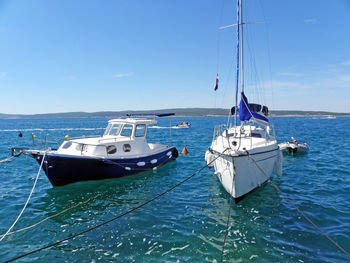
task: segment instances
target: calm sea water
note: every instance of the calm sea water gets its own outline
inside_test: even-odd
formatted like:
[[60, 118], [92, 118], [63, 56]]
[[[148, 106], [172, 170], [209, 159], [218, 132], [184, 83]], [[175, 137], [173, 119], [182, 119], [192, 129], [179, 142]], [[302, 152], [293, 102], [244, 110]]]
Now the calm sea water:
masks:
[[[207, 168], [186, 183], [146, 206], [104, 226], [56, 246], [25, 257], [19, 262], [219, 262], [229, 208], [230, 199], [211, 169]], [[42, 171], [34, 193], [28, 206], [14, 230], [20, 229], [38, 222], [70, 207], [75, 207], [31, 229], [8, 236], [0, 244], [0, 260], [4, 261], [64, 238], [119, 215], [161, 193], [192, 174], [205, 165], [204, 154], [211, 142], [214, 124], [226, 123], [226, 118], [214, 117], [197, 117], [187, 118], [173, 117], [172, 124], [182, 121], [189, 121], [193, 126], [189, 129], [172, 129], [172, 142], [180, 152], [185, 145], [190, 153], [156, 170], [118, 179], [84, 182], [53, 188]], [[310, 152], [302, 156], [284, 156], [283, 177], [273, 177], [273, 182], [309, 217], [344, 248], [350, 251], [350, 118], [342, 117], [335, 119], [304, 117], [272, 118], [280, 142], [288, 140], [292, 136], [310, 145]], [[306, 221], [297, 212], [268, 182], [237, 205], [232, 205], [228, 237], [225, 248], [224, 262], [343, 262], [350, 260]], [[108, 119], [44, 119], [40, 120], [0, 120], [0, 159], [8, 158], [11, 146], [32, 146], [31, 133], [41, 137], [48, 133], [59, 137], [102, 134]], [[33, 159], [22, 156], [5, 163], [0, 163], [0, 233], [5, 233], [20, 212], [29, 194], [39, 167]], [[160, 127], [169, 126], [169, 118], [159, 119], [158, 127], [149, 130], [148, 140], [152, 142], [169, 143], [169, 129]], [[21, 130], [23, 137], [17, 137]]]

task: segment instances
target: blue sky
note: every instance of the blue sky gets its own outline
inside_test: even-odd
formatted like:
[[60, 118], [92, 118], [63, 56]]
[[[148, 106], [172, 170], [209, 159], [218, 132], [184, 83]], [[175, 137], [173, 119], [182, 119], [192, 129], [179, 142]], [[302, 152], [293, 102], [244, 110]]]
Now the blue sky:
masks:
[[[235, 23], [235, 2], [226, 0], [178, 0], [174, 1], [160, 0], [34, 0], [30, 1], [14, 0], [0, 0], [0, 88], [1, 94], [0, 113], [40, 113], [81, 111], [92, 112], [99, 111], [138, 110], [193, 107], [218, 107], [227, 108], [233, 105], [234, 74], [235, 28], [217, 30], [221, 26]], [[248, 26], [245, 36], [246, 78], [246, 93], [251, 103], [260, 100], [274, 110], [321, 110], [350, 113], [350, 3], [346, 0], [327, 1], [323, 0], [296, 0], [292, 1], [264, 0], [246, 0], [244, 14], [248, 22], [267, 22]], [[220, 79], [219, 91], [214, 92], [215, 77], [218, 71]]]

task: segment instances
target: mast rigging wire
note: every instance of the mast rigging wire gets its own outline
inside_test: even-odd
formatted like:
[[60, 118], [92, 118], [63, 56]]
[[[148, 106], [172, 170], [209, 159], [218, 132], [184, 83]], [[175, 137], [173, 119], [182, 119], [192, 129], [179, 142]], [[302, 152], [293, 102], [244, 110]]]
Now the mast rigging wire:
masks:
[[[223, 11], [224, 4], [224, 0], [222, 0], [221, 5], [219, 17], [219, 26], [217, 30], [217, 60], [216, 71], [217, 75], [216, 75], [217, 77], [219, 72], [220, 54], [220, 39], [221, 41], [220, 26], [222, 25]], [[215, 91], [215, 95], [214, 108], [216, 108], [217, 97], [217, 93]]]

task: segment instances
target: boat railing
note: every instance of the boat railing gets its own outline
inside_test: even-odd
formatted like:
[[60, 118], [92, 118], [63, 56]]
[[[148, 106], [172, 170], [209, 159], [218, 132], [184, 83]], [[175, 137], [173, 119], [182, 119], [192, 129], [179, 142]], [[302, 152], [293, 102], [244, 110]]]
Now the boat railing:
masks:
[[112, 137], [102, 138], [98, 140], [99, 143], [103, 141], [117, 141], [117, 137], [115, 136], [116, 137]]
[[271, 126], [273, 131], [274, 140], [277, 141], [277, 140], [276, 137], [277, 139], [276, 135], [275, 126], [273, 125]]
[[219, 136], [221, 136], [223, 132], [227, 129], [227, 125], [225, 124], [222, 124], [214, 126], [213, 140], [214, 140]]
[[80, 139], [89, 138], [93, 138], [100, 137], [100, 135], [81, 135], [83, 136], [73, 137], [69, 137], [69, 139]]
[[[80, 139], [84, 138], [97, 137], [95, 136], [84, 136], [76, 137], [70, 138], [72, 137], [66, 138], [61, 138], [50, 134], [46, 134], [44, 138], [45, 139], [38, 138], [33, 134], [32, 133], [33, 149], [34, 151], [36, 146], [35, 142], [38, 141], [40, 144], [40, 150], [47, 150], [52, 148], [46, 146], [50, 145], [48, 144], [53, 144], [57, 145], [57, 150], [61, 144], [57, 141], [66, 142], [64, 141], [70, 142], [73, 144], [81, 145], [80, 150], [82, 155], [83, 152], [86, 148], [86, 146], [90, 146], [101, 147], [105, 148], [107, 156], [108, 154], [109, 156], [107, 145], [95, 144], [91, 144], [84, 142], [79, 142], [71, 140], [73, 139]], [[56, 139], [56, 141], [48, 140], [49, 137]]]
[[57, 148], [59, 147], [59, 143], [56, 141], [51, 141], [47, 139], [48, 135], [47, 136], [46, 134], [44, 139], [38, 138], [37, 139], [36, 135], [32, 134], [32, 140], [33, 150], [35, 150], [36, 145], [35, 141], [39, 142], [40, 146], [40, 150], [47, 150], [47, 147], [45, 147], [49, 144], [54, 144], [58, 147]]

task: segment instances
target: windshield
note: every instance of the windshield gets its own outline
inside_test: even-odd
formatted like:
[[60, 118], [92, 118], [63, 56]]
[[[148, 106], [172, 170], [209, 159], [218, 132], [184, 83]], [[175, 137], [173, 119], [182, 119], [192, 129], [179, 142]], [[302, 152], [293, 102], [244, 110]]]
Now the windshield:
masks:
[[122, 130], [120, 135], [123, 136], [127, 137], [131, 137], [132, 133], [132, 130], [133, 126], [128, 124], [125, 124], [123, 128], [123, 130]]
[[121, 128], [122, 125], [120, 124], [108, 124], [108, 125], [105, 131], [104, 136], [107, 135], [111, 135], [115, 136], [119, 135]]

